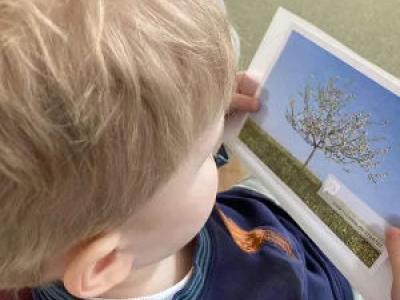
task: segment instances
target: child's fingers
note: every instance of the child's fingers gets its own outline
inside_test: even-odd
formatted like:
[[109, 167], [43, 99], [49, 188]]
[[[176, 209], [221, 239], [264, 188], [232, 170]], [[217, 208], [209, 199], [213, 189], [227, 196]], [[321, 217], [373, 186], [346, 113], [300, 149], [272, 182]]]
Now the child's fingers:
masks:
[[256, 98], [252, 97], [242, 94], [234, 94], [232, 100], [230, 107], [230, 112], [236, 111], [247, 112], [256, 112], [259, 108], [259, 102]]
[[392, 227], [387, 230], [386, 235], [386, 243], [391, 264], [392, 268], [393, 277], [392, 294], [392, 300], [400, 300], [400, 229], [394, 228]]
[[242, 94], [249, 96], [254, 96], [258, 88], [259, 84], [259, 82], [255, 79], [254, 79], [244, 72], [238, 72], [236, 76], [237, 88], [237, 93]]

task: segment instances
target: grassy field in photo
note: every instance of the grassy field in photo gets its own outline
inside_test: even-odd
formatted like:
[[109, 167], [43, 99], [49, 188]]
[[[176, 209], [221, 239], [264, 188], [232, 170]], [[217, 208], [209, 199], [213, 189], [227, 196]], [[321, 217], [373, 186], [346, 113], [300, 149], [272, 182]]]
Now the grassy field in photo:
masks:
[[306, 168], [303, 167], [303, 164], [292, 155], [282, 146], [266, 133], [253, 121], [248, 119], [240, 135], [240, 139], [253, 151], [255, 155], [269, 167], [286, 185], [290, 187], [319, 218], [364, 262], [370, 268], [381, 254], [374, 248], [354, 229], [321, 198], [318, 193], [322, 185], [322, 181]]

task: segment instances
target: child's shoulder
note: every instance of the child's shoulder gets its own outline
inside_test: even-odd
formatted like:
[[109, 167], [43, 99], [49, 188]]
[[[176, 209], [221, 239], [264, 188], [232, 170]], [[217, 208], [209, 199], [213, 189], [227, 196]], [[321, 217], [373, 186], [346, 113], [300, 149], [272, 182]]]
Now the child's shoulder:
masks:
[[289, 215], [289, 214], [280, 207], [272, 200], [266, 196], [254, 190], [240, 187], [235, 187], [227, 191], [218, 194], [217, 199], [217, 205], [227, 216], [231, 218], [240, 225], [247, 227], [253, 228], [256, 226], [271, 226], [283, 234], [285, 234], [285, 230], [286, 228], [282, 221], [287, 221], [291, 223], [299, 229], [300, 229], [293, 219]]
[[254, 191], [241, 188], [235, 188], [219, 194], [217, 198], [217, 206], [208, 222], [206, 227], [211, 237], [212, 255], [212, 265], [208, 280], [208, 285], [204, 299], [352, 299], [352, 291], [347, 281], [312, 241], [307, 236], [289, 215], [272, 201], [264, 196]]
[[[307, 236], [287, 212], [266, 196], [253, 190], [245, 188], [235, 187], [235, 188], [219, 194], [217, 198], [217, 205], [220, 216], [225, 226], [227, 225], [227, 219], [229, 224], [235, 224], [240, 228], [248, 232], [254, 232], [261, 229], [264, 233], [265, 246], [271, 245], [275, 248], [284, 252], [291, 257], [295, 257], [302, 258], [304, 253], [304, 243], [311, 243], [319, 252], [319, 250]], [[271, 242], [271, 235], [282, 240], [279, 244]]]

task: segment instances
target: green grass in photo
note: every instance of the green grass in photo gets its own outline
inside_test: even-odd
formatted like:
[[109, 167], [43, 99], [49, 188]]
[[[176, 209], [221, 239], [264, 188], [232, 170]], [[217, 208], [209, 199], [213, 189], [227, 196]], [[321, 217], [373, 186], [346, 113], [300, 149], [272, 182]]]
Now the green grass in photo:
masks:
[[374, 248], [354, 229], [321, 198], [318, 193], [323, 183], [299, 161], [282, 146], [266, 133], [253, 121], [248, 119], [240, 135], [240, 139], [253, 151], [258, 158], [262, 161], [288, 186], [302, 199], [305, 203], [351, 250], [370, 268], [381, 254]]

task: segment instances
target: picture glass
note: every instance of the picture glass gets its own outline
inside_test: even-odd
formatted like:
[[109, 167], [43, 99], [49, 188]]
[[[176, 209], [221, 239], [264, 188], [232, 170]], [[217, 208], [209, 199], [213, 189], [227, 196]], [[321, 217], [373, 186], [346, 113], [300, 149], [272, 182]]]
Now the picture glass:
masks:
[[390, 224], [400, 226], [400, 136], [400, 101], [399, 97], [301, 34], [293, 30], [272, 70], [263, 83], [260, 94], [261, 108], [257, 113], [251, 114], [241, 132], [240, 138], [265, 165], [270, 169], [370, 268], [384, 250], [383, 224]]

